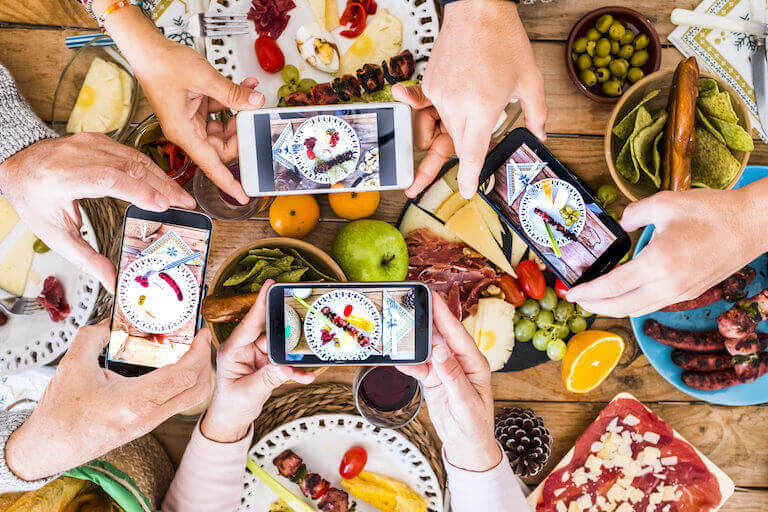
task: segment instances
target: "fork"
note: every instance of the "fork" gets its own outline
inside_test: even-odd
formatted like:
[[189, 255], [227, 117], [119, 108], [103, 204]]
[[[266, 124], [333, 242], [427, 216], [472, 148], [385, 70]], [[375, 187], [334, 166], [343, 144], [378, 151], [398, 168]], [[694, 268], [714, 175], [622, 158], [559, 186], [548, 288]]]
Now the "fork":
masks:
[[11, 315], [31, 315], [42, 311], [43, 307], [38, 302], [35, 298], [21, 297], [12, 297], [4, 299], [0, 299], [0, 310]]
[[189, 18], [188, 31], [195, 37], [209, 38], [236, 35], [248, 34], [250, 30], [250, 24], [245, 14], [214, 14], [200, 13]]

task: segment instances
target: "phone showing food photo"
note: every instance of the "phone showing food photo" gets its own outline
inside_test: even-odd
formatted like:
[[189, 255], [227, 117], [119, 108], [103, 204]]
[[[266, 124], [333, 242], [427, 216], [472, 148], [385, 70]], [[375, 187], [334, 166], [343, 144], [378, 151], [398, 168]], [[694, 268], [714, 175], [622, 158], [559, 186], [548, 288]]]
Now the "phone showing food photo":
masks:
[[164, 212], [149, 212], [132, 205], [126, 211], [124, 222], [110, 332], [110, 340], [103, 358], [105, 367], [122, 375], [137, 376], [178, 361], [189, 348], [196, 333], [212, 227], [211, 219], [207, 215], [192, 211], [171, 208]]
[[352, 365], [359, 366], [417, 364], [427, 361], [431, 351], [431, 293], [427, 285], [416, 282], [387, 282], [383, 283], [305, 283], [275, 284], [269, 290], [267, 300], [267, 333], [270, 359], [275, 363], [296, 366]]
[[601, 205], [579, 178], [564, 165], [530, 132], [523, 127], [511, 131], [488, 155], [481, 176], [482, 197], [494, 208], [499, 215], [529, 246], [566, 285], [571, 286], [594, 279], [614, 268], [630, 249], [631, 243], [629, 236]]
[[363, 103], [356, 104], [289, 107], [240, 112], [236, 117], [242, 185], [249, 196], [405, 189], [413, 182], [411, 108], [401, 103]]

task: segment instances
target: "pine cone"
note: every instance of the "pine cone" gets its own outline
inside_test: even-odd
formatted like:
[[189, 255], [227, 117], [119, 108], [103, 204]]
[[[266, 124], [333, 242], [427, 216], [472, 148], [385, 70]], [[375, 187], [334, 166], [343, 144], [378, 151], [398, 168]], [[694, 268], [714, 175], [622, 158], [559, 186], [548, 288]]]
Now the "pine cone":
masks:
[[404, 307], [410, 311], [415, 311], [415, 294], [414, 290], [410, 290], [402, 297], [401, 302]]
[[532, 409], [512, 408], [507, 408], [495, 416], [495, 437], [501, 444], [507, 454], [510, 464], [517, 475], [524, 478], [535, 476], [544, 468], [551, 454], [552, 437], [549, 431], [544, 425], [542, 418], [536, 416]]

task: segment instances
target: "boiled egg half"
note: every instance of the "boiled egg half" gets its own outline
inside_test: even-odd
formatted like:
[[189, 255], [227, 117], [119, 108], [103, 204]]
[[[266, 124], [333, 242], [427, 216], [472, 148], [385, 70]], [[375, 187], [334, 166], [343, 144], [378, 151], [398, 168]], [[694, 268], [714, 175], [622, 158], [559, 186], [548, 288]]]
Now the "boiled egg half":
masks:
[[331, 74], [335, 73], [339, 70], [340, 62], [340, 58], [338, 49], [336, 45], [332, 40], [331, 34], [321, 28], [319, 24], [315, 23], [300, 26], [296, 33], [295, 38], [297, 49], [301, 57], [309, 64], [313, 67], [323, 72]]

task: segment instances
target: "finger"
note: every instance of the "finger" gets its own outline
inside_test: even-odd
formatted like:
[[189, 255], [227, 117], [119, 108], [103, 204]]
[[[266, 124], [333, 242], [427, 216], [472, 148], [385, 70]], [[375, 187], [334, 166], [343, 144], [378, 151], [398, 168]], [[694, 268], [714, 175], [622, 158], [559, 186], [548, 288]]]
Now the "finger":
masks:
[[396, 365], [395, 368], [402, 373], [408, 376], [415, 378], [420, 381], [425, 381], [428, 377], [430, 373], [429, 365], [425, 363], [426, 364], [414, 365]]
[[250, 394], [254, 400], [263, 404], [267, 400], [274, 390], [295, 376], [292, 368], [285, 366], [279, 366], [272, 364], [268, 364], [260, 369], [256, 372], [241, 379], [242, 384], [248, 389]]
[[649, 286], [643, 286], [619, 296], [602, 299], [587, 300], [580, 303], [585, 309], [596, 314], [609, 317], [622, 318], [629, 316], [639, 316], [656, 311], [669, 304], [670, 300], [659, 300], [660, 295]]
[[493, 128], [499, 113], [479, 112], [467, 118], [459, 139], [452, 133], [459, 161], [458, 181], [460, 194], [466, 199], [470, 199], [476, 192], [479, 178], [488, 149]]
[[464, 370], [449, 349], [446, 346], [440, 345], [434, 348], [432, 358], [432, 365], [442, 384], [447, 393], [455, 404], [468, 404], [472, 397], [477, 393], [467, 377]]
[[84, 326], [79, 329], [67, 352], [61, 362], [74, 363], [77, 367], [90, 365], [97, 361], [99, 356], [109, 340], [109, 333], [108, 320], [103, 320], [98, 325]]
[[660, 225], [667, 218], [669, 211], [666, 201], [667, 196], [662, 193], [657, 193], [651, 197], [632, 203], [625, 208], [620, 223], [623, 229], [628, 232], [632, 232], [645, 226], [652, 224]]
[[[454, 354], [461, 356], [468, 357], [479, 362], [483, 357], [473, 339], [467, 332], [463, 325], [451, 312], [444, 300], [439, 294], [433, 294], [433, 316], [434, 324], [438, 330], [441, 338]], [[435, 342], [435, 350], [440, 343]]]
[[[206, 140], [199, 140], [198, 138], [197, 143], [182, 147], [185, 151], [198, 165], [202, 169], [215, 185], [227, 194], [234, 198], [242, 204], [247, 204], [250, 200], [245, 193], [240, 182], [235, 179], [231, 173], [223, 163], [216, 149]], [[197, 135], [192, 138], [197, 139]]]
[[548, 115], [543, 86], [543, 82], [539, 74], [538, 79], [530, 79], [520, 90], [519, 99], [524, 116], [526, 127], [538, 138], [543, 142], [546, 140], [546, 133], [545, 126]]
[[412, 184], [405, 192], [407, 196], [412, 198], [419, 194], [422, 190], [426, 189], [438, 174], [447, 161], [450, 159], [454, 152], [453, 142], [447, 133], [440, 133], [434, 140], [427, 154], [419, 165]]
[[632, 260], [616, 268], [610, 272], [589, 282], [571, 288], [567, 293], [568, 302], [580, 302], [617, 297], [638, 288], [649, 279], [649, 276], [653, 275], [654, 267], [652, 256], [653, 251], [649, 247]]
[[114, 293], [116, 281], [116, 271], [112, 262], [106, 257], [97, 252], [89, 243], [82, 238], [78, 228], [59, 233], [55, 236], [41, 236], [41, 240], [58, 254], [85, 272], [96, 277], [108, 293]]
[[215, 149], [221, 161], [228, 162], [235, 160], [238, 156], [238, 140], [236, 136], [213, 136], [209, 135], [207, 139], [208, 143]]
[[266, 319], [266, 300], [269, 287], [275, 282], [271, 280], [267, 280], [262, 287], [258, 296], [255, 302], [246, 315], [234, 330], [222, 347], [225, 353], [234, 349], [240, 347], [253, 343], [261, 335]]
[[316, 376], [314, 373], [306, 371], [293, 367], [288, 367], [291, 371], [289, 379], [300, 384], [305, 385], [312, 383], [315, 380]]
[[210, 68], [210, 73], [204, 85], [199, 92], [200, 92], [211, 98], [220, 105], [236, 111], [245, 110], [253, 110], [261, 108], [263, 106], [265, 99], [263, 94], [243, 84], [237, 84], [228, 79], [212, 68]]
[[170, 205], [170, 200], [164, 195], [155, 189], [146, 181], [135, 179], [121, 167], [115, 167], [114, 164], [123, 166], [122, 162], [117, 163], [113, 161], [104, 165], [88, 165], [84, 171], [90, 175], [76, 183], [74, 192], [80, 198], [98, 198], [109, 196], [132, 203], [143, 209], [153, 211], [165, 211]]
[[432, 103], [423, 92], [421, 85], [417, 84], [409, 86], [405, 86], [401, 83], [397, 83], [392, 86], [391, 90], [393, 98], [395, 101], [409, 105], [413, 110], [419, 110], [424, 109], [432, 105]]

